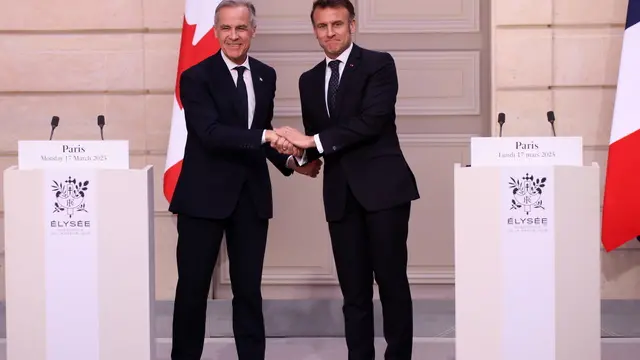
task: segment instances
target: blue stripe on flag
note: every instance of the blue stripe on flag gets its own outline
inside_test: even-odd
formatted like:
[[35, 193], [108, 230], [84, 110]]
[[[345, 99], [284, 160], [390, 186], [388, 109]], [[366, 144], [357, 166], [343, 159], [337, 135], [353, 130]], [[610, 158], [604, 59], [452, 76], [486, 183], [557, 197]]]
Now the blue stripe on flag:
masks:
[[627, 15], [625, 30], [635, 25], [640, 22], [640, 0], [629, 0], [628, 4]]

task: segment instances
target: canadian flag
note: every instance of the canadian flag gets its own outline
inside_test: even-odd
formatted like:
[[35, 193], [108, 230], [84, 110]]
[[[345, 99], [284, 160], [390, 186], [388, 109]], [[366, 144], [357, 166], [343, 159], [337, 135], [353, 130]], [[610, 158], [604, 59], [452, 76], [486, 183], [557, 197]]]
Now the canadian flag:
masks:
[[217, 52], [219, 48], [219, 44], [213, 33], [215, 10], [221, 0], [186, 0], [182, 31], [174, 98], [170, 133], [163, 179], [163, 190], [165, 198], [170, 202], [174, 192], [175, 186], [181, 170], [187, 134], [184, 111], [180, 98], [179, 80], [184, 71]]
[[640, 192], [637, 185], [640, 180], [640, 102], [637, 97], [640, 92], [640, 0], [629, 0], [619, 70], [606, 172], [606, 176], [603, 205], [602, 234], [602, 243], [606, 251], [611, 251], [640, 235]]

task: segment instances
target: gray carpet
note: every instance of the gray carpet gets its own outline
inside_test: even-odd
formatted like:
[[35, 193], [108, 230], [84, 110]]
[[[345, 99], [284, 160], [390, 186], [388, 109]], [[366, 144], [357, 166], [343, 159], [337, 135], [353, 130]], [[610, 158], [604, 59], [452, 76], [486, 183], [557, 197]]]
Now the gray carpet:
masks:
[[[267, 360], [342, 360], [346, 358], [341, 307], [341, 300], [265, 300], [264, 304], [266, 325], [269, 338], [267, 348]], [[455, 360], [455, 307], [453, 301], [441, 300], [419, 300], [414, 302], [414, 336], [414, 360]], [[602, 304], [602, 360], [637, 360], [640, 353], [640, 301], [614, 300], [604, 300]], [[210, 301], [208, 308], [207, 331], [204, 354], [202, 360], [236, 360], [235, 347], [232, 337], [231, 318], [231, 302], [226, 300]], [[170, 360], [172, 302], [162, 301], [156, 304], [156, 320], [158, 360]], [[382, 320], [379, 301], [375, 305], [377, 359], [381, 359], [385, 345], [381, 330]], [[6, 360], [6, 337], [4, 304], [0, 303], [0, 360]]]

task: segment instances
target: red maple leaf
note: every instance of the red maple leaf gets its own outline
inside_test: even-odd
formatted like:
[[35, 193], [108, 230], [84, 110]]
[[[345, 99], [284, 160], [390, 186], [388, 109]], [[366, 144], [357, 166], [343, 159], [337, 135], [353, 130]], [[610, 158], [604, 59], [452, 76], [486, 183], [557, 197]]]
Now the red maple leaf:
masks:
[[180, 53], [178, 63], [178, 68], [175, 89], [176, 99], [180, 108], [183, 109], [180, 97], [180, 92], [179, 83], [182, 73], [189, 68], [197, 64], [215, 53], [219, 50], [219, 42], [215, 36], [212, 28], [202, 37], [194, 47], [193, 42], [197, 24], [192, 25], [187, 23], [185, 18], [183, 18], [183, 25], [181, 38]]

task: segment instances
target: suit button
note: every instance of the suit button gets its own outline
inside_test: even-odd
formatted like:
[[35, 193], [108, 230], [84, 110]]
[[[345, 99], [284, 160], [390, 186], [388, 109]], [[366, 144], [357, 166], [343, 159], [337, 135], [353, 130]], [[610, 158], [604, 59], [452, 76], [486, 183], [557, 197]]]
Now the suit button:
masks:
[[338, 149], [336, 148], [338, 147], [334, 146], [332, 148], [334, 151]]

